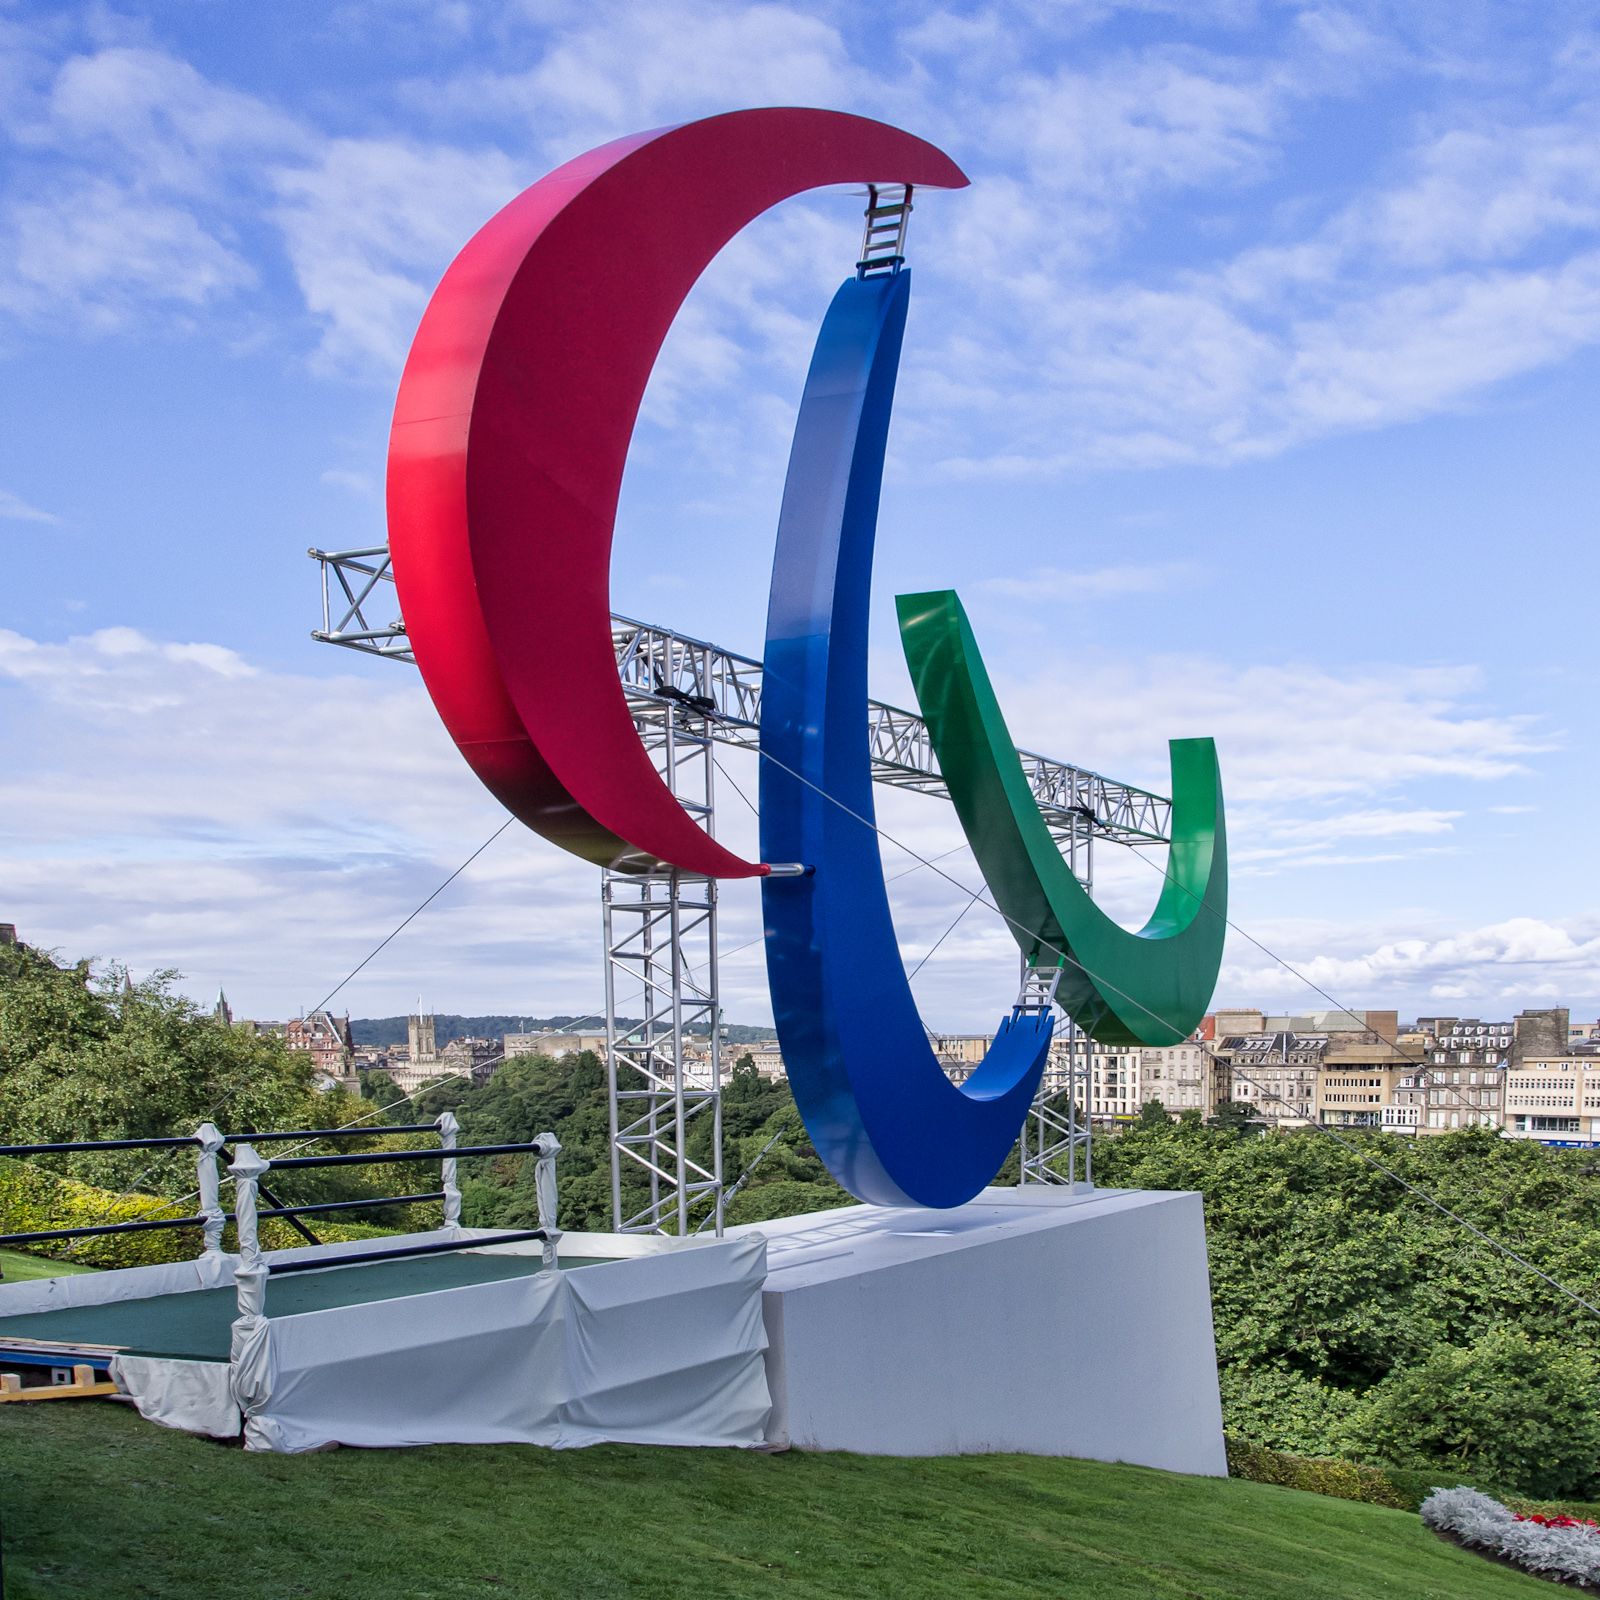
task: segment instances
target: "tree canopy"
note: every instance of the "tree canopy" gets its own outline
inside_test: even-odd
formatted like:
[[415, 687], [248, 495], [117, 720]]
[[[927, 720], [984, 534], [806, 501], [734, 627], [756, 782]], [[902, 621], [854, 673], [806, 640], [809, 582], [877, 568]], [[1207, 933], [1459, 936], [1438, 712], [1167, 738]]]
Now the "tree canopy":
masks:
[[[369, 1110], [351, 1094], [317, 1089], [310, 1053], [287, 1049], [282, 1037], [219, 1021], [174, 991], [175, 972], [158, 972], [136, 984], [117, 964], [95, 974], [87, 963], [65, 966], [27, 946], [12, 946], [0, 968], [0, 1139], [9, 1144], [184, 1136], [209, 1119], [225, 1132], [343, 1125]], [[40, 1157], [46, 1170], [117, 1193], [133, 1191], [172, 1198], [194, 1190], [195, 1153], [135, 1150]], [[288, 1173], [272, 1181], [275, 1191], [292, 1202], [403, 1192], [411, 1187], [401, 1166], [374, 1166]], [[345, 1144], [346, 1149], [383, 1148], [378, 1137]], [[370, 1220], [400, 1223], [405, 1215], [383, 1212]]]
[[1204, 1195], [1219, 1370], [1229, 1431], [1252, 1442], [1305, 1455], [1343, 1454], [1382, 1465], [1452, 1467], [1527, 1493], [1600, 1496], [1600, 1440], [1592, 1426], [1600, 1320], [1361, 1158], [1366, 1154], [1591, 1301], [1600, 1303], [1600, 1176], [1585, 1152], [1552, 1150], [1481, 1128], [1424, 1139], [1357, 1133], [1340, 1143], [1310, 1130], [1241, 1138], [1237, 1129], [1184, 1124], [1137, 1128], [1095, 1144], [1096, 1182], [1131, 1188], [1197, 1190]]

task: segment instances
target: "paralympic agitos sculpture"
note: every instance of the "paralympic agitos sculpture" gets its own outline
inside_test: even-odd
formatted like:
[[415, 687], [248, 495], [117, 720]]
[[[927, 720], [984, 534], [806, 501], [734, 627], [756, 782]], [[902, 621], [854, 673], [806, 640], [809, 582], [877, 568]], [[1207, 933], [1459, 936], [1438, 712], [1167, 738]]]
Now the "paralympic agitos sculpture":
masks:
[[[954, 189], [968, 181], [944, 153], [896, 128], [839, 112], [774, 109], [739, 112], [620, 140], [568, 162], [516, 198], [479, 231], [450, 266], [424, 314], [401, 381], [389, 451], [388, 510], [393, 567], [416, 661], [445, 724], [480, 779], [529, 827], [585, 859], [629, 871], [761, 878], [770, 987], [789, 1079], [814, 1145], [842, 1185], [865, 1201], [953, 1206], [973, 1197], [1004, 1163], [1042, 1075], [1052, 1030], [1048, 1014], [1013, 1012], [968, 1083], [951, 1085], [928, 1046], [897, 948], [874, 828], [866, 713], [868, 596], [881, 477], [910, 286], [908, 270], [848, 279], [824, 318], [800, 409], [778, 530], [762, 677], [760, 863], [730, 853], [695, 824], [659, 778], [633, 729], [610, 642], [609, 558], [618, 493], [637, 410], [662, 341], [687, 292], [723, 243], [764, 209], [808, 188], [871, 180]], [[1030, 964], [1062, 969], [1057, 1001], [1095, 1038], [1123, 1044], [1175, 1042], [1193, 1029], [1212, 993], [1226, 928], [1226, 851], [1220, 778], [1210, 739], [1172, 741], [1173, 807], [1169, 871], [1154, 916], [1134, 934], [1098, 910], [1063, 862], [1033, 800], [958, 599], [941, 592], [899, 599], [901, 637], [944, 776], [988, 887]], [[801, 877], [771, 877], [773, 861], [805, 864]]]

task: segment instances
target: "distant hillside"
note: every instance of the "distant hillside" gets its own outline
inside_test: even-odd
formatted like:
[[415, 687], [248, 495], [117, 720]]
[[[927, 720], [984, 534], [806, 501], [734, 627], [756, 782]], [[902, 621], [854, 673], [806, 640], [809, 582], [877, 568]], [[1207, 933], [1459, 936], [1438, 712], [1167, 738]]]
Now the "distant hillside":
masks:
[[[560, 1015], [544, 1018], [495, 1014], [475, 1015], [435, 1013], [436, 1042], [440, 1047], [454, 1039], [470, 1036], [498, 1039], [509, 1033], [570, 1032], [596, 1031], [603, 1026], [603, 1018], [594, 1016]], [[351, 1019], [353, 1041], [358, 1045], [384, 1046], [407, 1043], [407, 1016], [401, 1015], [374, 1019]], [[741, 1045], [774, 1038], [772, 1027], [727, 1024], [726, 1037], [731, 1044]], [[627, 1026], [636, 1019], [618, 1019]]]

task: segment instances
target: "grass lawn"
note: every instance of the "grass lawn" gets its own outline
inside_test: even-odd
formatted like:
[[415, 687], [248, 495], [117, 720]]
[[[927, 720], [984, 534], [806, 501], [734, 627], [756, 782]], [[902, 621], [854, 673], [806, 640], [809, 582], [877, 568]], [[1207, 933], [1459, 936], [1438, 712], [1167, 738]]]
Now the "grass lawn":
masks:
[[903, 1460], [830, 1455], [675, 1451], [616, 1446], [561, 1453], [514, 1446], [333, 1452], [294, 1457], [256, 1455], [160, 1429], [112, 1401], [61, 1401], [0, 1407], [0, 1498], [7, 1600], [59, 1597], [128, 1600], [212, 1597], [227, 1590], [258, 1600], [422, 1600], [499, 1595], [567, 1600], [628, 1595], [716, 1600], [779, 1594], [817, 1600], [872, 1596], [927, 1600], [1054, 1596], [1091, 1600], [1480, 1600], [1551, 1595], [1551, 1587], [1441, 1543], [1413, 1515], [1250, 1483], [1187, 1478], [1134, 1468], [1014, 1456]]
[[21, 1281], [86, 1272], [94, 1269], [79, 1264], [49, 1260], [7, 1249], [0, 1249], [0, 1272], [6, 1282]]

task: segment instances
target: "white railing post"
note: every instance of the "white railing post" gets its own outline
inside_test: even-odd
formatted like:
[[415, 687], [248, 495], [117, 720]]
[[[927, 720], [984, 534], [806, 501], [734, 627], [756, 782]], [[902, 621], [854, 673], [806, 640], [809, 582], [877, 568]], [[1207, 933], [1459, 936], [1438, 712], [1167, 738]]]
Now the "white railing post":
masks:
[[235, 1272], [239, 1317], [260, 1317], [264, 1312], [267, 1269], [260, 1247], [257, 1212], [259, 1181], [270, 1169], [270, 1163], [259, 1155], [249, 1143], [239, 1143], [228, 1171], [235, 1182], [235, 1212], [239, 1260]]
[[265, 1315], [265, 1287], [269, 1272], [260, 1248], [257, 1211], [259, 1182], [271, 1165], [247, 1143], [238, 1143], [229, 1170], [235, 1184], [235, 1214], [239, 1251], [234, 1273], [238, 1314], [232, 1325], [230, 1341], [229, 1384], [232, 1397], [244, 1415], [248, 1437], [251, 1417], [267, 1404], [271, 1390], [271, 1365], [268, 1320]]
[[558, 1260], [558, 1244], [562, 1231], [557, 1227], [558, 1207], [556, 1158], [562, 1148], [553, 1131], [538, 1136], [535, 1142], [538, 1152], [535, 1171], [535, 1184], [538, 1227], [544, 1230], [543, 1263], [546, 1268], [555, 1268]]
[[195, 1131], [194, 1137], [200, 1148], [197, 1158], [197, 1186], [199, 1198], [199, 1211], [203, 1218], [203, 1253], [207, 1256], [220, 1256], [226, 1219], [220, 1198], [220, 1181], [217, 1158], [224, 1144], [223, 1136], [211, 1122], [204, 1122]]
[[[457, 1161], [447, 1153], [441, 1164], [441, 1188], [443, 1192], [443, 1228], [452, 1232], [461, 1232], [460, 1218], [462, 1199], [457, 1178]], [[436, 1119], [442, 1150], [448, 1153], [456, 1149], [460, 1125], [453, 1113], [447, 1110]]]

